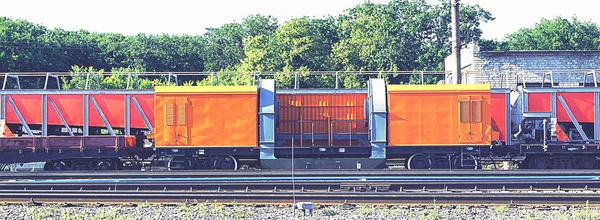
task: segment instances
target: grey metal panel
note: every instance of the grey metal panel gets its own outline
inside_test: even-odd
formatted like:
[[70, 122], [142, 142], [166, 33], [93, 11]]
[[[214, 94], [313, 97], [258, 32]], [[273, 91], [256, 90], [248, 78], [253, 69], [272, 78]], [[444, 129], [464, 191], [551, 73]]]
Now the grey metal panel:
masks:
[[125, 108], [125, 122], [124, 120], [125, 126], [125, 135], [130, 135], [131, 121], [131, 115], [130, 108], [131, 102], [130, 104], [131, 99], [131, 95], [127, 94], [124, 95], [125, 103], [124, 110]]
[[74, 136], [74, 135], [70, 127], [66, 121], [64, 117], [52, 98], [49, 98], [49, 100], [51, 104], [57, 113], [57, 114], [61, 120], [63, 124], [67, 130], [69, 132], [70, 136]]
[[491, 91], [491, 93], [510, 93], [511, 91], [510, 89], [502, 88], [493, 88], [489, 91]]
[[48, 123], [47, 104], [48, 99], [47, 94], [43, 94], [42, 97], [42, 129], [41, 127], [42, 132], [42, 136], [47, 136]]
[[550, 94], [551, 98], [550, 96], [551, 108], [551, 118], [555, 118], [557, 117], [556, 114], [556, 94], [555, 92], [551, 92]]
[[584, 140], [588, 140], [588, 138], [581, 126], [578, 122], [576, 118], [573, 114], [569, 107], [562, 96], [560, 95], [557, 96], [563, 107], [566, 111], [577, 130]]
[[0, 119], [6, 119], [6, 96], [5, 94], [1, 94], [0, 97]]
[[368, 93], [368, 89], [336, 89], [338, 90], [330, 89], [283, 89], [275, 91], [278, 94], [359, 94], [363, 93], [364, 94]]
[[600, 88], [590, 87], [575, 87], [571, 88], [526, 88], [522, 89], [526, 92], [531, 93], [542, 93], [559, 92], [563, 93], [568, 92], [600, 92]]
[[96, 110], [99, 114], [107, 129], [112, 136], [115, 136], [115, 134], [107, 119], [103, 113], [102, 109], [101, 109], [93, 96], [89, 98], [90, 99]]
[[594, 139], [596, 140], [600, 140], [600, 93], [596, 92], [594, 94]]
[[524, 112], [528, 112], [528, 92], [524, 91], [523, 90], [522, 103], [522, 111]]
[[78, 95], [82, 95], [82, 94], [86, 95], [115, 94], [154, 94], [154, 90], [5, 90], [1, 92], [4, 94], [34, 94], [32, 95], [41, 94], [55, 94], [59, 95], [63, 94]]
[[276, 113], [275, 105], [276, 99], [275, 100], [276, 87], [275, 80], [271, 79], [262, 79], [259, 83], [259, 136], [260, 158], [261, 160], [266, 159], [275, 159], [274, 151], [275, 139], [275, 131], [276, 123], [275, 125], [276, 117], [275, 119]]
[[146, 115], [142, 108], [141, 107], [135, 96], [131, 97], [131, 102], [132, 100], [136, 108], [140, 114], [144, 122], [149, 130], [149, 133], [152, 133], [153, 129], [153, 127]]
[[530, 118], [548, 118], [552, 115], [551, 114], [550, 112], [525, 112], [524, 114], [523, 112], [523, 117]]
[[557, 120], [556, 98], [556, 92], [551, 92], [550, 94], [551, 114], [550, 118], [551, 128], [551, 139], [552, 141], [556, 141], [556, 127], [559, 126]]
[[19, 119], [22, 125], [25, 129], [27, 132], [29, 136], [33, 136], [33, 134], [25, 120], [14, 102], [10, 96], [7, 97], [9, 103]]
[[387, 134], [387, 104], [386, 85], [384, 79], [370, 79], [369, 82], [369, 113], [369, 133], [371, 144], [372, 150], [370, 158], [386, 158]]
[[83, 124], [84, 122], [83, 130], [83, 134], [84, 136], [88, 136], [89, 134], [89, 94], [83, 94], [84, 98], [84, 102], [83, 107], [84, 113]]
[[511, 113], [510, 94], [511, 93], [506, 93], [505, 98], [505, 112], [506, 110], [505, 117], [505, 123], [506, 121], [505, 128], [506, 144], [509, 145], [513, 144], [512, 143], [512, 135], [511, 127], [512, 129]]

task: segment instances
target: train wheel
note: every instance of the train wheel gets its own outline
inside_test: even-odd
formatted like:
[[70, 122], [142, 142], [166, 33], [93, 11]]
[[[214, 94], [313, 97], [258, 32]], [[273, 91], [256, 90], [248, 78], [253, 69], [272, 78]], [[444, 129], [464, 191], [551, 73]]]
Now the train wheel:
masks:
[[453, 166], [458, 169], [478, 169], [479, 165], [479, 162], [476, 157], [470, 154], [462, 154], [462, 156], [460, 155], [456, 156], [454, 160]]
[[72, 164], [71, 161], [65, 160], [56, 160], [54, 161], [50, 161], [45, 163], [44, 168], [44, 170], [58, 171], [63, 170], [73, 170]]
[[177, 156], [177, 157], [171, 157], [167, 165], [169, 170], [187, 170], [191, 168], [192, 167], [191, 164], [190, 160], [186, 157]]
[[432, 163], [431, 159], [426, 155], [424, 154], [413, 154], [407, 161], [407, 168], [410, 169], [431, 169]]
[[567, 156], [563, 156], [565, 157], [558, 157], [554, 158], [555, 165], [554, 166], [555, 168], [560, 169], [573, 169], [573, 157]]
[[231, 155], [227, 155], [225, 156], [219, 156], [213, 161], [213, 165], [214, 169], [220, 169], [233, 170], [237, 170], [237, 168], [238, 164], [236, 159], [232, 156]]
[[118, 169], [118, 160], [112, 160], [108, 159], [106, 160], [96, 160], [92, 161], [91, 168], [93, 170], [114, 170]]
[[530, 162], [529, 164], [529, 168], [534, 169], [553, 169], [555, 168], [549, 157], [543, 156], [539, 156], [537, 157], [533, 157]]
[[584, 157], [579, 163], [579, 164], [578, 168], [585, 169], [593, 169], [597, 168], [597, 159], [596, 161], [595, 157]]

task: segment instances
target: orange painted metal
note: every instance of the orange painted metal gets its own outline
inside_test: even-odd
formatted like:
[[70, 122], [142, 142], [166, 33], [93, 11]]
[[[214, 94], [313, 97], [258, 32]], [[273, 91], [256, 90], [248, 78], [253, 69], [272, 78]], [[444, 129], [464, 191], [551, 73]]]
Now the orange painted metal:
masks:
[[[491, 119], [491, 95], [489, 89], [468, 89], [454, 90], [450, 87], [445, 87], [440, 85], [418, 90], [410, 89], [394, 88], [388, 86], [388, 140], [390, 146], [412, 146], [416, 145], [427, 146], [470, 144], [471, 145], [490, 145], [492, 136]], [[461, 112], [461, 105], [464, 105], [465, 112]], [[461, 119], [461, 113], [465, 113]]]
[[[557, 96], [560, 95], [562, 96], [579, 123], [594, 123], [594, 92], [576, 92], [578, 93], [570, 92], [567, 93], [557, 93]], [[556, 99], [556, 106], [557, 104], [556, 110], [557, 118], [558, 122], [571, 122], [571, 120], [562, 104]]]
[[529, 93], [528, 96], [528, 111], [531, 112], [550, 112], [551, 110], [550, 93]]
[[570, 140], [569, 136], [565, 133], [561, 126], [556, 126], [556, 132], [557, 140], [560, 141], [568, 141]]
[[499, 136], [498, 139], [501, 141], [506, 141], [507, 137], [506, 132], [506, 94], [502, 93], [492, 93], [491, 96], [491, 125], [493, 130], [499, 132]]
[[[83, 109], [84, 103], [84, 95], [76, 94], [49, 94], [47, 103], [48, 125], [54, 125], [63, 126], [63, 123], [50, 101], [53, 100], [62, 115], [69, 126], [74, 127], [79, 127], [84, 125], [84, 113]], [[88, 96], [94, 98], [111, 126], [114, 128], [125, 128], [125, 94], [96, 94]], [[42, 124], [42, 116], [41, 112], [42, 106], [42, 95], [22, 94], [11, 94], [7, 97], [11, 97], [24, 119], [29, 124]], [[134, 94], [130, 97], [135, 97], [148, 119], [152, 126], [154, 123], [154, 115], [153, 111], [154, 103], [154, 95], [150, 94], [144, 95], [138, 94]], [[89, 127], [106, 127], [100, 116], [99, 112], [95, 108], [91, 101], [88, 103], [89, 115]], [[147, 128], [139, 112], [132, 101], [130, 105], [131, 117], [131, 128]], [[13, 108], [7, 102], [6, 121], [7, 124], [21, 124]]]
[[[365, 126], [364, 109], [364, 100], [368, 98], [366, 93], [317, 93], [303, 94], [277, 94], [276, 98], [280, 103], [279, 127], [275, 132], [279, 134], [298, 134], [311, 136], [314, 135], [327, 135], [327, 142], [321, 141], [315, 141], [315, 145], [349, 145], [349, 140], [335, 140], [331, 135], [338, 135], [363, 134], [368, 132]], [[312, 145], [311, 141], [296, 141], [294, 145], [307, 146]], [[351, 145], [362, 145], [357, 140]], [[284, 143], [285, 146], [291, 143]]]
[[156, 123], [154, 131], [154, 136], [157, 147], [256, 147], [258, 143], [258, 90], [251, 92], [241, 92], [237, 93], [225, 92], [190, 92], [182, 93], [172, 92], [155, 94], [155, 113]]

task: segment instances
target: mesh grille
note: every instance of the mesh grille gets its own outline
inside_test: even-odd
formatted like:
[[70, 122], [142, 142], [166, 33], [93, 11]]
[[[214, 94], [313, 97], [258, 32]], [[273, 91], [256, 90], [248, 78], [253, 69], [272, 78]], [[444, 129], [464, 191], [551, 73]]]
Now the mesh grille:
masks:
[[481, 104], [482, 104], [480, 100], [476, 100], [478, 101], [472, 101], [472, 122], [477, 123], [481, 122], [482, 115], [481, 114]]
[[460, 122], [464, 123], [468, 123], [469, 121], [469, 102], [467, 101], [460, 101]]
[[174, 104], [166, 104], [165, 108], [165, 112], [166, 124], [168, 126], [173, 126], [174, 124]]
[[184, 126], [186, 123], [186, 104], [180, 104], [176, 107], [178, 107], [177, 120], [178, 125]]

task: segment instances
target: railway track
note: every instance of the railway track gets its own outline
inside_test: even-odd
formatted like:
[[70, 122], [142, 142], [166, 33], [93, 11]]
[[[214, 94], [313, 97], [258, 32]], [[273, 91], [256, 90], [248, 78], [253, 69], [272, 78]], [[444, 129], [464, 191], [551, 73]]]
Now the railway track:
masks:
[[55, 190], [50, 191], [44, 190], [38, 190], [24, 192], [14, 191], [0, 191], [1, 201], [7, 203], [31, 203], [35, 204], [44, 203], [98, 203], [103, 204], [126, 203], [201, 203], [205, 202], [251, 204], [278, 204], [305, 201], [314, 202], [320, 204], [384, 204], [389, 205], [398, 204], [420, 204], [429, 205], [434, 204], [475, 205], [502, 205], [510, 204], [519, 205], [536, 204], [548, 205], [585, 204], [596, 205], [600, 200], [599, 194], [594, 192], [566, 193], [556, 192], [552, 193], [544, 192], [315, 192], [205, 192], [201, 191], [189, 192], [147, 191], [77, 191]]
[[[206, 171], [98, 171], [94, 172], [86, 171], [63, 171], [59, 172], [49, 171], [29, 171], [7, 172], [0, 172], [0, 181], [5, 180], [32, 179], [44, 180], [51, 179], [125, 179], [148, 178], [215, 178], [236, 177], [240, 178], [245, 177], [288, 177], [292, 176], [291, 170], [273, 170], [269, 171], [257, 170], [224, 171], [220, 170], [208, 170]], [[325, 176], [332, 177], [380, 176], [409, 176], [422, 177], [473, 176], [477, 176], [481, 177], [486, 176], [500, 177], [513, 176], [560, 176], [564, 177], [581, 176], [596, 176], [600, 177], [600, 170], [492, 170], [363, 170], [359, 171], [353, 170], [295, 170], [293, 176], [300, 177], [321, 177]]]
[[279, 177], [249, 178], [198, 178], [106, 179], [20, 180], [15, 180], [0, 182], [0, 202], [35, 203], [162, 203], [202, 202], [269, 204], [290, 203], [294, 201], [307, 201], [323, 204], [444, 204], [533, 204], [555, 205], [560, 204], [600, 204], [600, 179], [592, 177], [572, 177], [552, 176], [522, 177], [516, 176], [467, 178], [458, 176], [440, 178], [414, 177], [410, 179], [389, 176], [353, 177], [300, 177], [293, 180]]

